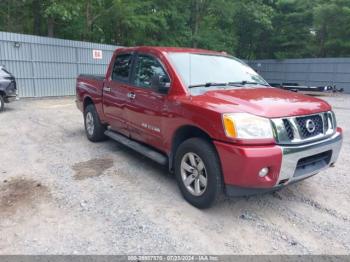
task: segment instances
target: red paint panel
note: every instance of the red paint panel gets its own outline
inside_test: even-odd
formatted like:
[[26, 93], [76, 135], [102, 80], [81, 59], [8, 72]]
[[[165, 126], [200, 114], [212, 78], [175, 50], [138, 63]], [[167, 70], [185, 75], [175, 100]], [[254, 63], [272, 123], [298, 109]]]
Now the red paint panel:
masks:
[[193, 97], [193, 102], [199, 105], [207, 107], [214, 107], [217, 111], [222, 113], [233, 112], [245, 112], [260, 116], [271, 118], [291, 116], [312, 114], [315, 113], [327, 111], [331, 109], [330, 105], [326, 102], [317, 98], [275, 88], [266, 88], [259, 87], [255, 88], [230, 90], [220, 90], [210, 91], [200, 96]]
[[[282, 152], [280, 148], [274, 145], [268, 146], [239, 146], [216, 141], [214, 142], [220, 158], [225, 184], [243, 187], [266, 188], [272, 187], [276, 184], [281, 167], [282, 157]], [[270, 171], [269, 175], [263, 178], [258, 176], [259, 171], [265, 167], [269, 167]]]

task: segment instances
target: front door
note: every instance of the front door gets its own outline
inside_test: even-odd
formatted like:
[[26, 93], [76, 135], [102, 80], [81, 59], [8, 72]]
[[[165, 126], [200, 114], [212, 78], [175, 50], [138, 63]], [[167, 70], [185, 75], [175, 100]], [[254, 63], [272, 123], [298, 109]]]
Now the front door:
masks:
[[127, 96], [129, 92], [129, 83], [133, 54], [121, 54], [116, 56], [113, 66], [110, 78], [106, 80], [103, 89], [103, 107], [104, 113], [108, 120], [108, 122], [113, 130], [117, 131], [125, 135], [129, 135], [127, 128], [125, 111], [124, 110], [128, 99]]
[[154, 56], [138, 54], [135, 59], [135, 63], [132, 77], [128, 103], [126, 109], [126, 116], [128, 120], [128, 129], [132, 138], [151, 145], [160, 149], [163, 147], [162, 141], [163, 133], [162, 120], [165, 113], [166, 99], [166, 94], [162, 94], [151, 88], [153, 76], [158, 75], [169, 81], [169, 77], [160, 62]]

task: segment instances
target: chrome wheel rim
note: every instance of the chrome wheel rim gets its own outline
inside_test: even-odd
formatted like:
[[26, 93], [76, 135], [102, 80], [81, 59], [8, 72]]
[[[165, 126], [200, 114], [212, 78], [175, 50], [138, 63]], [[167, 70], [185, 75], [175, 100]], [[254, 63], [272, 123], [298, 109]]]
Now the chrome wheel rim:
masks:
[[87, 133], [91, 136], [93, 135], [94, 129], [94, 125], [93, 116], [91, 112], [88, 112], [86, 115], [86, 127]]
[[199, 196], [203, 194], [207, 187], [207, 182], [208, 178], [206, 168], [204, 163], [202, 159], [195, 153], [189, 152], [184, 155], [181, 162], [181, 175], [182, 181], [184, 185], [188, 192], [195, 196]]

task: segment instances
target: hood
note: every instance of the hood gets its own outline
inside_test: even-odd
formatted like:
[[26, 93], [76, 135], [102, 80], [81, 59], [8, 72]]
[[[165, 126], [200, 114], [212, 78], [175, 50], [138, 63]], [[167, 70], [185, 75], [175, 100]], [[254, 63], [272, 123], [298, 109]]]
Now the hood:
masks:
[[192, 103], [198, 104], [222, 113], [235, 112], [244, 112], [265, 117], [273, 118], [311, 114], [331, 110], [330, 105], [326, 102], [317, 98], [275, 88], [249, 88], [226, 90], [213, 90], [197, 96], [192, 96]]

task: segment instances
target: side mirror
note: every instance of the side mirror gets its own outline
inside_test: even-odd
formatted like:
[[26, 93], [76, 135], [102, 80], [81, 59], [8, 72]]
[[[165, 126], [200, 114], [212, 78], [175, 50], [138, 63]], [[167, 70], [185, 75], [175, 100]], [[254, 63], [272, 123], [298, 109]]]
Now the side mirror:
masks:
[[157, 74], [152, 77], [152, 89], [158, 92], [163, 93], [167, 93], [170, 87], [170, 80], [165, 77]]

